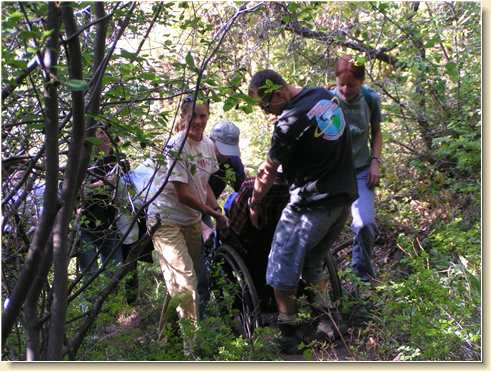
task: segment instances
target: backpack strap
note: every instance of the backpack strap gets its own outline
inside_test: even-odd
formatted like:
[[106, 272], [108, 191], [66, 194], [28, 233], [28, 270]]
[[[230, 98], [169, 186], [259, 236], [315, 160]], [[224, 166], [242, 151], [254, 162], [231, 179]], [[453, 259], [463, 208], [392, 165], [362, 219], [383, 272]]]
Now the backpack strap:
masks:
[[372, 90], [366, 86], [364, 84], [361, 88], [361, 93], [363, 94], [363, 98], [364, 98], [368, 105], [368, 108], [370, 108], [370, 121], [372, 120], [373, 112], [378, 108], [376, 107], [377, 103], [373, 95], [372, 94]]

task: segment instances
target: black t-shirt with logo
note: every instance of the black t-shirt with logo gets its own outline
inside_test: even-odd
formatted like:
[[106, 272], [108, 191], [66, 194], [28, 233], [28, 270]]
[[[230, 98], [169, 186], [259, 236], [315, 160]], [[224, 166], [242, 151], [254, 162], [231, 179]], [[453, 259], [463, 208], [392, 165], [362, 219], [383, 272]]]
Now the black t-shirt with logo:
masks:
[[282, 164], [284, 173], [290, 186], [291, 202], [298, 206], [311, 206], [323, 204], [349, 204], [357, 198], [357, 190], [352, 158], [351, 141], [341, 109], [337, 103], [334, 95], [325, 88], [303, 88], [284, 108], [282, 113], [279, 117], [273, 133], [269, 155], [271, 159]]

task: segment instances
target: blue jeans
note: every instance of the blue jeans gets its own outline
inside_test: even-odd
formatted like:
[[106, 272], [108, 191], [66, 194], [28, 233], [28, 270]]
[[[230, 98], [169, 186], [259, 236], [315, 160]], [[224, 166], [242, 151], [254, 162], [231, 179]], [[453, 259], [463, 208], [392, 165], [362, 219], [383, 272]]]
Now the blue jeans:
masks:
[[325, 255], [345, 224], [349, 210], [349, 206], [330, 207], [326, 206], [312, 207], [295, 207], [288, 203], [283, 211], [275, 231], [267, 266], [266, 279], [267, 284], [279, 290], [288, 290], [295, 289], [301, 276], [307, 283], [314, 284], [326, 278], [324, 268]]
[[368, 189], [368, 169], [359, 171], [356, 176], [359, 196], [351, 206], [352, 219], [352, 230], [354, 234], [352, 250], [352, 260], [351, 264], [353, 272], [365, 280], [367, 275], [374, 276], [374, 270], [371, 262], [373, 246], [375, 241], [378, 230], [375, 220], [375, 195], [372, 189]]

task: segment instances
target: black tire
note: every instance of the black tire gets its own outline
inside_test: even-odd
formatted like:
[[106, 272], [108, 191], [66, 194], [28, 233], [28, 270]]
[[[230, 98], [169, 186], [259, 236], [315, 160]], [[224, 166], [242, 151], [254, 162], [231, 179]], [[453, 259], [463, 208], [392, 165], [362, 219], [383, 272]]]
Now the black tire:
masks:
[[[234, 285], [237, 289], [234, 293], [233, 304], [233, 308], [238, 311], [238, 324], [240, 333], [246, 338], [250, 338], [255, 330], [259, 325], [260, 310], [259, 301], [256, 289], [251, 276], [247, 267], [239, 253], [226, 244], [222, 244], [215, 252], [214, 261], [214, 265], [220, 265], [227, 283]], [[223, 288], [215, 286], [217, 284], [211, 281], [212, 290], [219, 291], [221, 296], [226, 294], [221, 292]]]

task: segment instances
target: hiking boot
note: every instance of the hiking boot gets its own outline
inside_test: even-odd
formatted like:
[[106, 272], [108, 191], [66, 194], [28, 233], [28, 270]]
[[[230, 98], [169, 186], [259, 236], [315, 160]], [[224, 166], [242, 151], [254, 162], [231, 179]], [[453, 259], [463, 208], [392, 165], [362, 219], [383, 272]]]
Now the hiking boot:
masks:
[[323, 319], [320, 319], [317, 325], [315, 333], [315, 338], [318, 340], [330, 341], [334, 341], [336, 337], [335, 333], [336, 334], [335, 330], [332, 325], [330, 320], [325, 318], [321, 318]]
[[302, 341], [302, 338], [299, 332], [299, 329], [297, 325], [286, 323], [279, 323], [278, 327], [281, 333], [281, 336], [279, 340], [279, 344], [281, 353], [288, 354], [300, 354], [303, 352], [299, 350], [299, 346]]

